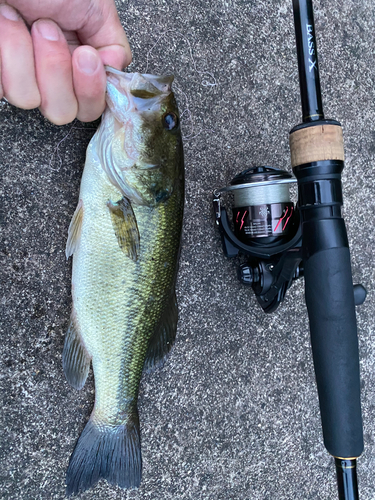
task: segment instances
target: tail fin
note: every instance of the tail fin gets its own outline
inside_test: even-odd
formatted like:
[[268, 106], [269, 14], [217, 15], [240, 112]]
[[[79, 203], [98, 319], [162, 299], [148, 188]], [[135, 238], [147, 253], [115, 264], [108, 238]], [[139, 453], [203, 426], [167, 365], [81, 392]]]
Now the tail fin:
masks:
[[125, 424], [115, 427], [102, 424], [97, 424], [90, 418], [77, 443], [69, 462], [66, 479], [67, 487], [66, 492], [67, 496], [86, 490], [94, 486], [100, 478], [106, 479], [109, 483], [118, 485], [123, 488], [132, 488], [139, 487], [141, 481], [142, 463], [140, 443], [140, 434], [138, 414], [135, 414], [131, 420]]

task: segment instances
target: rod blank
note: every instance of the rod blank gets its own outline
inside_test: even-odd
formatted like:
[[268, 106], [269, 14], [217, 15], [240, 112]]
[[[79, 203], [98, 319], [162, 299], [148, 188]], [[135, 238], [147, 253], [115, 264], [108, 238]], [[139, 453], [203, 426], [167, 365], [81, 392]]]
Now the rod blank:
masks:
[[303, 122], [310, 122], [324, 119], [320, 83], [316, 41], [312, 2], [311, 0], [293, 0], [293, 6], [295, 27], [300, 86], [303, 118]]

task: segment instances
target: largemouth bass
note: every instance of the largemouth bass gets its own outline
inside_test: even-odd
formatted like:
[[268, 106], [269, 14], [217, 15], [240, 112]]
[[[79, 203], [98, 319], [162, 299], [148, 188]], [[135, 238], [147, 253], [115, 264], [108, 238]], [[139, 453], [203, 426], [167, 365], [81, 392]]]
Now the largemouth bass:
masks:
[[72, 289], [72, 312], [63, 352], [63, 367], [68, 382], [77, 389], [83, 388], [92, 361], [95, 381], [95, 403], [91, 416], [74, 449], [67, 472], [67, 495], [91, 488], [101, 477], [124, 488], [139, 487], [142, 467], [137, 399], [142, 371], [160, 363], [168, 353], [175, 339], [177, 323], [177, 308], [175, 287], [184, 202], [184, 177], [183, 154], [178, 112], [171, 86], [173, 78], [122, 72], [107, 67], [107, 106], [99, 128], [89, 144], [81, 185], [78, 205], [70, 224], [66, 252], [67, 257], [73, 254]]

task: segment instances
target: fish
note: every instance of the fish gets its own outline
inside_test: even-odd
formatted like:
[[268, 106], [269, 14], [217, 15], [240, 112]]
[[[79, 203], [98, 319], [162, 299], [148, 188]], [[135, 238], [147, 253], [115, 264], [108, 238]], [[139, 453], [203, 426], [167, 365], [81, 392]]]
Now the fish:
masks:
[[106, 107], [99, 127], [88, 146], [81, 182], [78, 204], [69, 226], [66, 253], [67, 258], [73, 255], [72, 272], [72, 310], [62, 355], [63, 369], [67, 380], [75, 389], [83, 389], [92, 363], [95, 383], [95, 401], [91, 415], [77, 442], [69, 462], [66, 478], [66, 495], [70, 496], [91, 488], [101, 479], [124, 488], [138, 488], [141, 482], [142, 464], [139, 418], [137, 404], [140, 380], [144, 370], [150, 370], [162, 364], [175, 341], [178, 313], [175, 289], [183, 218], [184, 196], [184, 164], [179, 112], [171, 86], [174, 77], [122, 72], [107, 66]]

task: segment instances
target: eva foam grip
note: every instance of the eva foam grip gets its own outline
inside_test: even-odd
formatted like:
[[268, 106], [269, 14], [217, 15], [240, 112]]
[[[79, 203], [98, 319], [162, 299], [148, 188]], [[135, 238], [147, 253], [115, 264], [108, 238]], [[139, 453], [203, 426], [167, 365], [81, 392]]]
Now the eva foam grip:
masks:
[[[349, 248], [345, 246], [330, 248], [322, 247], [304, 258], [305, 295], [309, 318], [313, 356], [320, 405], [324, 442], [329, 453], [336, 457], [350, 458], [359, 456], [363, 450], [363, 437], [360, 398], [360, 383], [358, 342]], [[320, 225], [326, 221], [312, 220], [304, 224], [303, 233], [308, 238], [314, 235], [315, 241], [319, 240]], [[329, 221], [335, 225], [344, 226], [342, 218]]]

